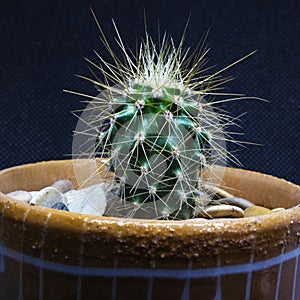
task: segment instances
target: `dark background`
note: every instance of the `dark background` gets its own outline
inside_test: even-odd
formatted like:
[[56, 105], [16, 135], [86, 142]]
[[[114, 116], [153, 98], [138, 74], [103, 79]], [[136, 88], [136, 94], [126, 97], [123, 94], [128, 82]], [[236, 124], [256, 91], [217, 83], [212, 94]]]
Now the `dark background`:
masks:
[[[93, 50], [103, 53], [104, 48], [99, 39], [99, 33], [92, 17], [89, 7], [93, 8], [105, 32], [113, 42], [114, 33], [111, 18], [115, 20], [126, 45], [133, 49], [144, 33], [143, 7], [146, 9], [148, 29], [152, 35], [156, 36], [159, 19], [161, 31], [168, 31], [178, 43], [190, 12], [191, 18], [186, 36], [186, 45], [194, 47], [204, 33], [210, 30], [207, 43], [211, 50], [209, 54], [209, 65], [218, 65], [215, 69], [222, 68], [254, 50], [259, 50], [253, 56], [224, 73], [237, 78], [226, 85], [226, 92], [242, 93], [251, 96], [268, 99], [270, 103], [248, 100], [226, 104], [226, 108], [234, 116], [247, 112], [240, 122], [244, 136], [239, 139], [264, 145], [260, 146], [249, 145], [245, 148], [230, 146], [245, 168], [278, 176], [300, 184], [299, 134], [300, 80], [300, 2], [296, 0], [292, 1], [226, 1], [222, 0], [178, 1], [118, 1], [114, 0], [90, 1], [77, 0], [53, 1], [15, 1], [0, 0], [0, 123], [1, 148], [0, 169], [16, 165], [44, 160], [63, 159], [72, 152], [72, 137], [77, 121], [70, 111], [84, 107], [80, 97], [64, 93], [62, 89], [70, 89], [96, 95], [97, 93], [91, 84], [74, 76], [74, 74], [89, 75], [88, 65], [83, 56], [98, 62]], [[115, 53], [121, 52], [114, 44]]]

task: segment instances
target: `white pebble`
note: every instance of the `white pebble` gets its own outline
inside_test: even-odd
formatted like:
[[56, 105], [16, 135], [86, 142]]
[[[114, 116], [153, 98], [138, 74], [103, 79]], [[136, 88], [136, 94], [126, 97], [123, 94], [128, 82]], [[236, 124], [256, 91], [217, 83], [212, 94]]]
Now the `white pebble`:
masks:
[[38, 191], [31, 191], [28, 193], [30, 193], [32, 197], [36, 195], [36, 194], [40, 192]]
[[67, 205], [68, 205], [74, 201], [77, 201], [75, 200], [79, 197], [78, 192], [77, 190], [73, 190], [73, 189], [69, 191], [64, 194], [66, 198], [66, 201]]
[[286, 208], [279, 207], [277, 208], [272, 209], [273, 213], [274, 212], [284, 211], [285, 209]]
[[64, 203], [67, 201], [66, 200], [63, 194], [55, 188], [53, 187], [46, 187], [41, 190], [33, 196], [30, 202], [30, 204], [47, 207], [49, 207], [51, 208], [54, 204], [58, 202], [62, 202]]
[[11, 192], [6, 195], [14, 199], [22, 202], [29, 203], [29, 201], [30, 201], [32, 197], [31, 193], [26, 191], [20, 190], [12, 192]]
[[104, 191], [101, 185], [95, 185], [79, 190], [72, 190], [66, 193], [65, 195], [67, 199], [67, 205], [70, 211], [73, 212], [95, 215], [99, 216], [104, 214], [107, 205], [106, 196]]
[[62, 193], [65, 193], [73, 189], [73, 185], [71, 181], [63, 179], [64, 180], [59, 180], [53, 183], [51, 186], [56, 188], [56, 189]]
[[239, 207], [232, 205], [221, 204], [217, 205], [209, 206], [205, 209], [205, 213], [209, 215], [210, 215], [211, 218], [220, 218], [225, 217], [240, 218], [244, 217], [244, 211]]

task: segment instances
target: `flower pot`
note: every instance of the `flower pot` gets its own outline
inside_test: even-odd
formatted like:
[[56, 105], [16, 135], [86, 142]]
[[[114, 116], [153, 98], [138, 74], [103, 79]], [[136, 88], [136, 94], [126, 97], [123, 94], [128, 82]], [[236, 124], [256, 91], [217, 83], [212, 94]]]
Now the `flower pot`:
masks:
[[[182, 299], [300, 299], [300, 293], [300, 195], [300, 187], [283, 180], [253, 172], [228, 168], [224, 175], [224, 184], [235, 191], [235, 195], [267, 207], [285, 207], [285, 211], [255, 217], [239, 219], [220, 219], [197, 221], [162, 221], [123, 219], [104, 217], [96, 217], [32, 206], [11, 199], [0, 193], [0, 291], [1, 299]], [[75, 185], [78, 178], [71, 161], [51, 161], [11, 168], [0, 172], [0, 189], [4, 194], [17, 189], [36, 190], [46, 186], [59, 179], [70, 179]], [[88, 162], [83, 160], [78, 163], [84, 174]]]

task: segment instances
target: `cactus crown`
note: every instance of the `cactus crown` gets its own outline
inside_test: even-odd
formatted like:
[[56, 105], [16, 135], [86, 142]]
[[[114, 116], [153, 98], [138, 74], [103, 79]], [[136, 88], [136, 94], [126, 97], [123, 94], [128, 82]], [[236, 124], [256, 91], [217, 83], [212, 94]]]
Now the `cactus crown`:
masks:
[[225, 141], [230, 137], [223, 133], [223, 128], [234, 121], [223, 113], [217, 114], [211, 109], [213, 102], [206, 102], [219, 86], [224, 80], [219, 77], [219, 72], [207, 76], [203, 75], [203, 67], [207, 50], [204, 47], [190, 54], [189, 49], [183, 50], [183, 37], [177, 48], [171, 38], [164, 35], [158, 48], [147, 33], [135, 56], [126, 50], [114, 23], [118, 38], [117, 42], [124, 55], [123, 62], [115, 56], [100, 26], [103, 41], [113, 60], [113, 63], [108, 62], [98, 55], [101, 65], [92, 64], [98, 68], [104, 76], [104, 80], [91, 80], [100, 90], [101, 94], [94, 99], [94, 109], [99, 112], [90, 121], [84, 121], [94, 128], [96, 123], [97, 139], [91, 151], [92, 157], [108, 158], [108, 170], [114, 174], [111, 184], [118, 187], [119, 200], [110, 205], [106, 215], [143, 218], [185, 219], [193, 217], [203, 202], [201, 191], [207, 183], [208, 171], [212, 171], [215, 164], [223, 164], [228, 154], [225, 147]]

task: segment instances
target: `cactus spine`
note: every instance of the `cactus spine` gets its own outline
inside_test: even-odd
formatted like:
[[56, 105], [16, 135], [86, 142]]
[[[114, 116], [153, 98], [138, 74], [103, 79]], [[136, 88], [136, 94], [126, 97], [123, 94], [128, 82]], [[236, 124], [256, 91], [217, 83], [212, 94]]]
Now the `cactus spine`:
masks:
[[158, 48], [148, 34], [134, 57], [126, 51], [117, 29], [118, 43], [123, 52], [125, 61], [121, 62], [114, 54], [100, 26], [103, 41], [115, 63], [109, 63], [98, 55], [102, 65], [96, 66], [104, 76], [104, 81], [90, 79], [100, 90], [94, 109], [100, 111], [95, 120], [89, 121], [92, 128], [99, 119], [101, 124], [97, 127], [98, 137], [92, 152], [93, 157], [109, 159], [108, 171], [115, 173], [110, 185], [119, 187], [118, 192], [121, 200], [112, 202], [106, 215], [143, 218], [184, 219], [193, 217], [202, 204], [202, 189], [205, 183], [204, 174], [211, 170], [213, 165], [224, 161], [228, 154], [225, 148], [225, 140], [229, 139], [223, 135], [223, 128], [233, 121], [225, 113], [217, 114], [211, 108], [211, 104], [205, 101], [224, 80], [218, 77], [219, 73], [205, 77], [202, 72], [206, 50], [189, 54], [189, 50], [183, 50], [183, 37], [178, 47], [175, 47], [173, 40], [164, 36]]

